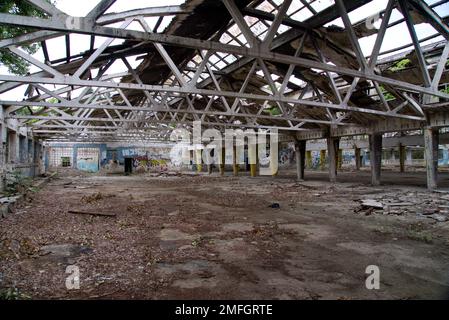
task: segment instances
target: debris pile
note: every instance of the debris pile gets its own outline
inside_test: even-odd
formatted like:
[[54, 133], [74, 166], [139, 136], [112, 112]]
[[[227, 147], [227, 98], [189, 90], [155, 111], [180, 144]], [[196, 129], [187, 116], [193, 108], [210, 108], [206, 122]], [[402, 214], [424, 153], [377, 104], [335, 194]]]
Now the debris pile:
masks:
[[433, 194], [418, 192], [407, 192], [409, 193], [395, 194], [379, 194], [369, 199], [359, 199], [360, 205], [354, 209], [354, 213], [363, 214], [367, 216], [374, 214], [395, 215], [401, 216], [411, 214], [432, 219], [438, 222], [444, 222], [449, 221], [449, 195]]
[[100, 192], [90, 195], [82, 196], [81, 201], [87, 203], [91, 203], [99, 201], [103, 199], [103, 196], [101, 192]]

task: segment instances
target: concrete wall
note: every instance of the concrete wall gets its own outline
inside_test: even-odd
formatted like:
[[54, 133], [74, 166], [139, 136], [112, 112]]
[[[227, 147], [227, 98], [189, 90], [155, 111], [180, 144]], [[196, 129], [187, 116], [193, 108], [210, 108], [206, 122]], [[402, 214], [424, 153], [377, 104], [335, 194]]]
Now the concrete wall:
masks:
[[3, 118], [3, 108], [0, 116], [0, 138], [1, 142], [0, 147], [0, 191], [3, 191], [8, 179], [14, 175], [20, 175], [26, 177], [34, 177], [44, 173], [43, 158], [43, 146], [39, 141], [35, 141], [32, 135], [26, 128], [18, 127], [18, 123], [14, 121], [5, 122]]
[[[52, 152], [56, 152], [63, 149], [67, 150], [69, 147], [72, 151], [71, 158], [71, 168], [75, 168], [79, 170], [90, 172], [96, 172], [103, 169], [109, 170], [112, 167], [119, 167], [124, 166], [125, 158], [132, 158], [134, 168], [139, 168], [145, 171], [155, 167], [167, 167], [171, 165], [170, 160], [170, 156], [171, 146], [157, 145], [126, 146], [115, 143], [110, 144], [48, 144], [45, 163], [47, 168], [55, 167], [50, 160]], [[61, 167], [59, 164], [55, 166]]]

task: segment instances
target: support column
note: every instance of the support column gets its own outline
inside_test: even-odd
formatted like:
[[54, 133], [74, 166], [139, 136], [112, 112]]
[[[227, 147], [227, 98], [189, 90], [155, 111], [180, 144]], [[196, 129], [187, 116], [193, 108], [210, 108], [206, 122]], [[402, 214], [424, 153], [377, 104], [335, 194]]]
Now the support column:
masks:
[[226, 159], [225, 150], [223, 147], [220, 152], [219, 158], [220, 156], [221, 161], [219, 165], [220, 175], [223, 176], [224, 176], [225, 172], [225, 161]]
[[257, 175], [257, 146], [255, 145], [248, 145], [248, 159], [250, 166], [250, 173], [251, 177], [256, 177]]
[[361, 159], [361, 149], [356, 147], [355, 148], [355, 158], [356, 170], [359, 171], [360, 171], [362, 165], [361, 162], [362, 162]]
[[337, 180], [337, 163], [339, 144], [339, 138], [328, 138], [327, 140], [328, 150], [329, 172], [329, 178], [332, 183], [336, 182]]
[[214, 158], [211, 154], [211, 152], [213, 152], [215, 156], [215, 149], [211, 150], [206, 148], [205, 150], [204, 148], [204, 152], [206, 152], [206, 156], [207, 162], [206, 167], [207, 165], [207, 171], [210, 176], [212, 174], [213, 162], [213, 158]]
[[237, 159], [237, 149], [235, 145], [233, 147], [233, 172], [234, 176], [238, 176], [239, 174], [239, 167]]
[[405, 167], [406, 151], [405, 146], [400, 143], [399, 146], [399, 156], [400, 168], [400, 172], [403, 173], [405, 172]]
[[338, 170], [342, 169], [343, 159], [343, 150], [341, 149], [339, 149], [338, 152], [337, 164]]
[[320, 168], [323, 172], [325, 170], [326, 160], [326, 150], [321, 150], [320, 153]]
[[207, 166], [208, 174], [211, 175], [212, 173], [212, 164], [208, 163], [210, 164], [207, 164]]
[[376, 133], [369, 136], [370, 154], [372, 185], [376, 186], [380, 185], [381, 172], [382, 154], [382, 134]]
[[20, 135], [18, 131], [15, 131], [14, 134], [14, 156], [14, 163], [18, 164], [21, 163], [20, 154]]
[[34, 164], [35, 163], [34, 152], [34, 140], [30, 139], [28, 139], [28, 161], [30, 164]]
[[429, 190], [434, 190], [438, 187], [437, 183], [438, 175], [438, 159], [439, 137], [439, 130], [436, 128], [424, 128], [425, 154], [426, 163], [427, 179], [427, 186]]
[[308, 169], [312, 169], [313, 164], [312, 159], [312, 151], [306, 151], [306, 168]]
[[306, 141], [298, 140], [296, 140], [295, 143], [296, 167], [297, 165], [297, 179], [300, 181], [304, 180], [305, 174], [305, 169], [306, 149]]
[[3, 107], [4, 106], [0, 105], [0, 115], [1, 127], [0, 125], [1, 130], [0, 134], [1, 152], [0, 157], [1, 155], [0, 163], [3, 167], [8, 161], [7, 156], [7, 145], [8, 141], [7, 132], [7, 126], [5, 121], [4, 120], [4, 116]]
[[201, 149], [197, 149], [195, 150], [196, 158], [196, 163], [197, 171], [198, 173], [202, 172], [202, 151]]

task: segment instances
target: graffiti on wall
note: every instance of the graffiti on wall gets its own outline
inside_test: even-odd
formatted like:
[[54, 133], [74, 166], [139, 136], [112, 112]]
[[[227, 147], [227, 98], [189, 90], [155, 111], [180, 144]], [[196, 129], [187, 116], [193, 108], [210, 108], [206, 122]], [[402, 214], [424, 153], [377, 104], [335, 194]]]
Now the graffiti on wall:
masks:
[[279, 149], [279, 165], [282, 166], [293, 164], [295, 163], [295, 152], [294, 145], [292, 144], [288, 144], [286, 145], [282, 145]]
[[122, 149], [121, 152], [120, 162], [124, 161], [124, 158], [133, 158], [133, 166], [136, 172], [144, 172], [152, 170], [161, 170], [163, 171], [168, 170], [170, 150], [170, 148], [153, 147], [149, 148], [130, 148]]

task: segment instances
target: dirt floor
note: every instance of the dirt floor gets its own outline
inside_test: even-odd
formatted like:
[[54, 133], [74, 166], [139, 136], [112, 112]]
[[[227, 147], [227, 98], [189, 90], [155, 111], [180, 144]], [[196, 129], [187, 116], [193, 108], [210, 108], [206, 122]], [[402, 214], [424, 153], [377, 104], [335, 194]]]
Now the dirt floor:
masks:
[[[374, 188], [369, 186], [369, 173], [341, 173], [337, 184], [327, 183], [325, 173], [307, 173], [309, 181], [296, 183], [293, 170], [276, 177], [220, 177], [216, 174], [209, 176], [92, 175], [75, 172], [60, 175], [21, 202], [6, 218], [0, 220], [0, 290], [17, 289], [14, 293], [18, 298], [85, 299], [400, 299], [426, 299], [449, 298], [449, 193], [428, 193], [422, 186], [426, 176], [422, 173], [398, 174], [389, 172], [384, 177], [386, 185]], [[366, 267], [373, 264], [380, 268], [380, 290], [366, 290]], [[78, 266], [80, 273], [80, 290], [66, 290], [66, 268], [70, 265]], [[85, 211], [95, 213], [113, 213], [117, 216], [96, 216], [69, 213], [69, 211]], [[363, 199], [383, 203], [379, 209], [361, 204]], [[442, 175], [442, 186], [448, 185], [449, 176]]]

